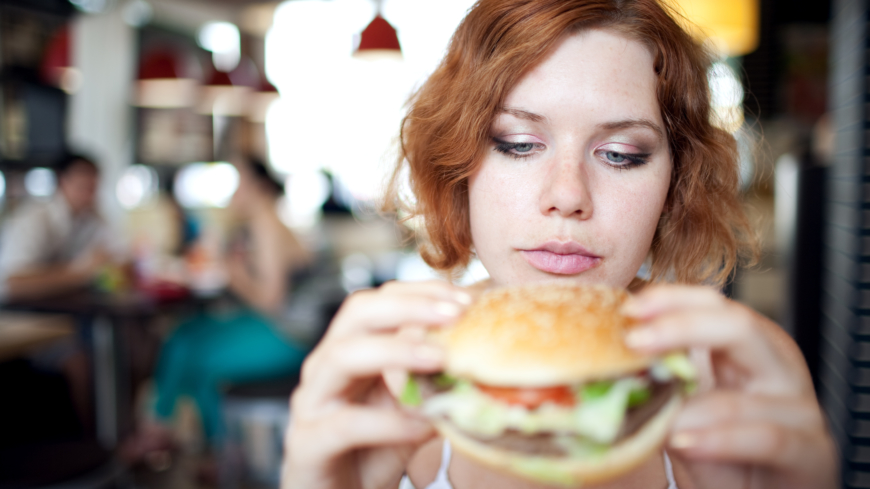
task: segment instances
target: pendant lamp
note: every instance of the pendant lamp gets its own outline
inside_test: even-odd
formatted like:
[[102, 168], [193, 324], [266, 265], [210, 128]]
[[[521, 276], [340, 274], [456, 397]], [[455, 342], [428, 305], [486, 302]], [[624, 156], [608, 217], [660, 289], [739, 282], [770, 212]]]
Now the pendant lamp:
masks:
[[179, 108], [192, 106], [195, 101], [199, 80], [188, 76], [182, 71], [183, 64], [179, 59], [175, 51], [167, 48], [154, 50], [144, 55], [140, 64], [136, 89], [133, 104], [138, 107], [153, 108]]
[[40, 74], [43, 82], [60, 88], [69, 93], [73, 93], [78, 90], [82, 82], [81, 72], [71, 65], [71, 53], [70, 30], [68, 25], [63, 25], [53, 35], [46, 48], [40, 67]]
[[742, 56], [756, 50], [759, 40], [759, 0], [665, 0], [679, 14], [677, 18], [690, 33], [700, 40], [708, 42], [721, 56]]
[[198, 113], [220, 116], [241, 116], [246, 114], [249, 96], [257, 84], [259, 76], [253, 63], [249, 58], [242, 58], [234, 70], [228, 73], [214, 68], [207, 82], [203, 87], [197, 110]]
[[355, 58], [367, 60], [390, 59], [402, 59], [402, 54], [400, 45], [396, 30], [388, 21], [381, 16], [379, 4], [377, 14], [367, 27], [361, 32], [359, 45], [354, 53]]

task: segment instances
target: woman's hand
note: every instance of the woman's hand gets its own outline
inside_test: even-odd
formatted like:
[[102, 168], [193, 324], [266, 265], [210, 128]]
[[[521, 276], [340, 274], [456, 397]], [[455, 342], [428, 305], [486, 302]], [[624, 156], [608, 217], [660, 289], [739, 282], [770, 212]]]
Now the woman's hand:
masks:
[[425, 342], [422, 336], [397, 334], [399, 328], [405, 326], [436, 326], [451, 322], [471, 301], [471, 297], [461, 289], [444, 282], [433, 281], [418, 283], [389, 283], [376, 290], [357, 292], [347, 299], [330, 326], [324, 339], [303, 364], [300, 384], [291, 400], [291, 421], [285, 441], [286, 452], [281, 487], [315, 489], [396, 489], [406, 464], [416, 447], [434, 435], [429, 423], [399, 408], [384, 383], [382, 372], [394, 369], [432, 373], [442, 367], [443, 351]]
[[631, 332], [626, 340], [630, 347], [651, 352], [688, 348], [696, 359], [708, 359], [700, 369], [702, 376], [700, 393], [689, 399], [675, 424], [667, 452], [683, 462], [696, 488], [795, 489], [824, 489], [837, 487], [838, 470], [836, 450], [817, 400], [804, 359], [791, 338], [775, 324], [741, 304], [731, 301], [710, 288], [681, 286], [650, 286], [625, 304], [624, 312], [641, 320], [645, 324]]

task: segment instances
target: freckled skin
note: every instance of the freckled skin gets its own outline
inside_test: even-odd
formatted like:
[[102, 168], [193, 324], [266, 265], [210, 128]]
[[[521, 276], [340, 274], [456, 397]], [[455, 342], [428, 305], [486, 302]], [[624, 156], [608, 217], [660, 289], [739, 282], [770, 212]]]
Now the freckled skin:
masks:
[[[507, 97], [505, 107], [541, 115], [543, 120], [535, 121], [506, 112], [497, 117], [489, 135], [504, 141], [537, 143], [532, 155], [520, 159], [496, 151], [494, 144], [469, 182], [470, 220], [475, 251], [497, 284], [506, 285], [545, 279], [562, 279], [627, 287], [648, 254], [669, 187], [672, 164], [656, 94], [652, 55], [643, 45], [611, 31], [591, 30], [566, 37], [542, 63], [526, 75]], [[599, 258], [595, 266], [576, 275], [552, 274], [531, 266], [522, 253], [549, 241], [577, 243]], [[615, 168], [606, 151], [648, 155], [645, 164], [628, 168]], [[611, 128], [614, 122], [645, 120], [659, 127], [662, 134], [648, 127]]]

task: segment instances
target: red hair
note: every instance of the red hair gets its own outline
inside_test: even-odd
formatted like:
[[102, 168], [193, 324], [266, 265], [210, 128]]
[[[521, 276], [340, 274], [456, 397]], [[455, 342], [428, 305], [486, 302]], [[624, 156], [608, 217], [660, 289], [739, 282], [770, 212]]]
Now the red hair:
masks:
[[[653, 54], [659, 104], [673, 160], [672, 179], [665, 206], [651, 246], [652, 279], [691, 283], [724, 283], [738, 263], [743, 250], [754, 250], [754, 238], [738, 197], [738, 154], [733, 136], [712, 124], [706, 71], [711, 61], [704, 49], [687, 34], [657, 0], [480, 0], [469, 12], [454, 35], [444, 60], [412, 99], [409, 113], [403, 121], [399, 162], [388, 187], [387, 208], [399, 208], [423, 219], [427, 241], [420, 253], [431, 267], [449, 272], [466, 267], [471, 257], [472, 238], [469, 221], [468, 178], [476, 171], [489, 145], [489, 130], [507, 95], [526, 73], [544, 58], [564, 36], [583, 29], [600, 28], [616, 31], [647, 46]], [[417, 201], [412, 207], [398, 201], [399, 174], [406, 163], [410, 171], [410, 184]]]

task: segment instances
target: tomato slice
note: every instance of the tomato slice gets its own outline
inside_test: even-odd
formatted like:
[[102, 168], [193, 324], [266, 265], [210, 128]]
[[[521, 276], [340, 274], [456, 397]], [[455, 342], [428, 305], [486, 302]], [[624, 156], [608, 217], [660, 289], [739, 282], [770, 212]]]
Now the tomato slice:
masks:
[[520, 405], [530, 409], [536, 408], [545, 402], [550, 402], [556, 404], [570, 407], [574, 405], [576, 401], [575, 396], [571, 389], [566, 386], [561, 386], [542, 388], [520, 388], [500, 387], [477, 384], [479, 390], [490, 396], [504, 403], [515, 405]]

